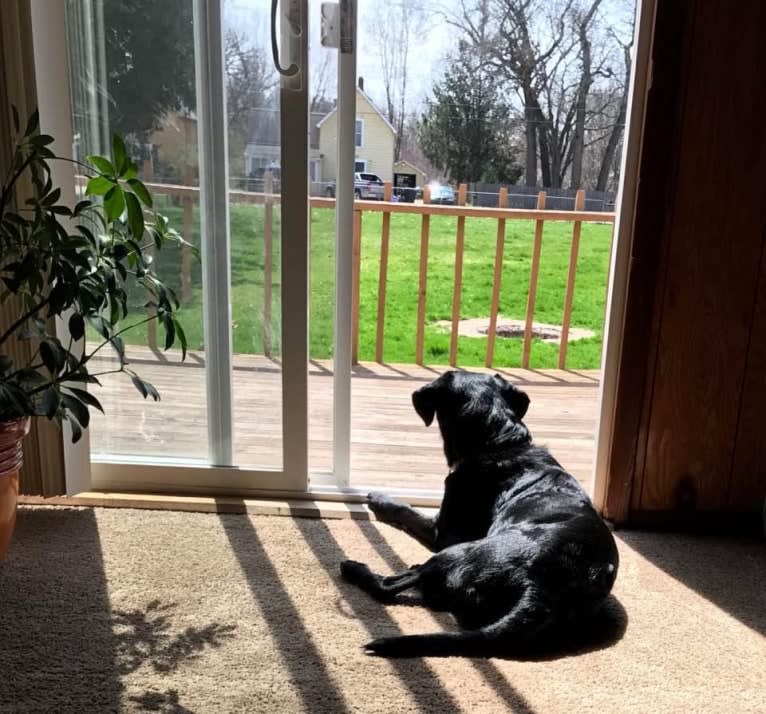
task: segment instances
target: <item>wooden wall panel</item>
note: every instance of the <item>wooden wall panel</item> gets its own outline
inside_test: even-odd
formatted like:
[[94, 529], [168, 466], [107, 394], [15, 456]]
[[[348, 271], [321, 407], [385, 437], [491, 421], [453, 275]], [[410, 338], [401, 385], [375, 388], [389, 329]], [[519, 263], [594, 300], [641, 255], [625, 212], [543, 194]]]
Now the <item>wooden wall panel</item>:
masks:
[[661, 323], [647, 435], [643, 485], [637, 507], [643, 510], [669, 509], [681, 500], [696, 510], [714, 510], [726, 503], [738, 421], [739, 397], [744, 376], [758, 276], [764, 223], [763, 167], [766, 163], [766, 135], [763, 131], [766, 91], [762, 29], [766, 24], [766, 4], [749, 5], [751, 12], [737, 12], [727, 0], [696, 2], [690, 67], [686, 83], [676, 188], [668, 237], [667, 280], [659, 313]]
[[658, 320], [654, 315], [658, 284], [663, 282], [669, 209], [672, 203], [678, 160], [675, 148], [680, 140], [680, 123], [683, 94], [681, 90], [687, 71], [693, 23], [691, 3], [659, 1], [656, 13], [652, 53], [653, 77], [648, 91], [642, 141], [643, 145], [626, 302], [626, 318], [621, 349], [612, 441], [610, 450], [604, 512], [606, 517], [618, 523], [627, 521], [630, 513], [632, 489], [640, 489], [642, 471], [638, 465], [644, 454], [645, 434], [642, 430], [643, 415], [649, 405]]
[[762, 251], [758, 295], [755, 306], [746, 369], [741, 398], [737, 438], [729, 491], [729, 508], [734, 511], [751, 511], [761, 507], [766, 497], [766, 245]]

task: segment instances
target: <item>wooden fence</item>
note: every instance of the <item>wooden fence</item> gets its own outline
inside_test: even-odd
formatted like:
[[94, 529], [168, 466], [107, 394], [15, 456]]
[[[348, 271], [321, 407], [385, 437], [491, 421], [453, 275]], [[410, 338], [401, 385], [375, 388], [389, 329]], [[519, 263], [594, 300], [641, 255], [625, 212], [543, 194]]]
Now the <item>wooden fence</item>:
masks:
[[[421, 215], [415, 363], [424, 365], [425, 322], [428, 287], [428, 257], [431, 215], [457, 217], [449, 365], [456, 366], [460, 316], [466, 219], [489, 219], [497, 222], [496, 250], [485, 365], [492, 367], [502, 278], [507, 220], [535, 221], [521, 362], [522, 367], [529, 368], [540, 258], [545, 222], [558, 221], [572, 223], [570, 258], [565, 295], [558, 367], [565, 369], [582, 223], [614, 223], [615, 213], [583, 210], [585, 192], [577, 191], [574, 210], [546, 210], [546, 192], [539, 191], [536, 209], [507, 209], [508, 189], [500, 189], [497, 207], [476, 207], [466, 205], [466, 185], [459, 186], [456, 205], [435, 205], [430, 203], [429, 189], [425, 188], [422, 203], [391, 202], [392, 185], [386, 182], [383, 201], [355, 201], [354, 208], [352, 303], [352, 362], [358, 363], [361, 256], [361, 239], [364, 213], [382, 213], [382, 221], [375, 354], [376, 361], [383, 362], [387, 278], [392, 213]], [[264, 277], [263, 352], [270, 357], [272, 352], [271, 318], [273, 235], [273, 207], [280, 202], [280, 195], [271, 194], [268, 179], [263, 193], [230, 190], [231, 202], [264, 206]], [[154, 194], [179, 197], [183, 206], [183, 231], [187, 240], [191, 234], [193, 202], [199, 198], [198, 187], [168, 184], [146, 183]], [[181, 270], [182, 300], [186, 301], [191, 297], [190, 254], [183, 252]], [[309, 197], [311, 208], [335, 209], [335, 198]]]

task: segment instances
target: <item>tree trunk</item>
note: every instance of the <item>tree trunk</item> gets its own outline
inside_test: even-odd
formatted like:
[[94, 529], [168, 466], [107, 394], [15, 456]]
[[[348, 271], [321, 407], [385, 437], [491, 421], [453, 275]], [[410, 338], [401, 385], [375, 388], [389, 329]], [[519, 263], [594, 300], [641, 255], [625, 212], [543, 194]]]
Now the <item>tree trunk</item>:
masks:
[[576, 108], [573, 135], [571, 180], [570, 187], [574, 189], [582, 188], [583, 159], [585, 143], [585, 134], [587, 99], [593, 81], [591, 51], [591, 44], [588, 35], [588, 27], [599, 5], [602, 0], [594, 0], [589, 10], [580, 23], [578, 29], [579, 39], [582, 56], [581, 61], [581, 75], [576, 98]]
[[631, 45], [625, 45], [624, 48], [625, 76], [623, 94], [621, 98], [619, 112], [609, 137], [600, 168], [596, 186], [596, 190], [604, 192], [607, 188], [610, 174], [615, 161], [618, 149], [621, 143], [627, 112], [628, 97], [631, 69]]
[[538, 114], [533, 104], [534, 100], [531, 90], [524, 89], [525, 112], [526, 159], [525, 170], [525, 182], [527, 186], [533, 187], [537, 185], [537, 126]]

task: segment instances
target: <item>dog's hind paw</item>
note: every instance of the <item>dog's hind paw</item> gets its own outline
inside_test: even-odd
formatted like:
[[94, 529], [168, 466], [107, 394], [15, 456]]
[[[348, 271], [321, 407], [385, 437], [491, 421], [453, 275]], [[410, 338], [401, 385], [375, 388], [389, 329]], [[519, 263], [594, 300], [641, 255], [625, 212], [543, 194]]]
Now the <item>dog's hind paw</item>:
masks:
[[370, 575], [370, 569], [366, 564], [352, 560], [343, 560], [340, 565], [340, 571], [342, 576], [346, 581], [354, 584], [358, 584]]

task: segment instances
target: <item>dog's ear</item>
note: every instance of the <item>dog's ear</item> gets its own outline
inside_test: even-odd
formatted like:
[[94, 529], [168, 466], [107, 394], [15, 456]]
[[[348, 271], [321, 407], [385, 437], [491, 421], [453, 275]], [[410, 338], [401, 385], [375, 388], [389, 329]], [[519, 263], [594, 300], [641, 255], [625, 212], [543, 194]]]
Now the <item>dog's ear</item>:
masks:
[[499, 384], [501, 388], [501, 393], [504, 399], [519, 420], [523, 419], [526, 413], [530, 403], [530, 399], [528, 395], [509, 382], [499, 374], [495, 374], [495, 379]]
[[430, 426], [434, 418], [436, 410], [436, 404], [435, 399], [436, 393], [436, 389], [433, 385], [429, 384], [413, 392], [412, 399], [415, 410], [422, 419], [426, 426]]

